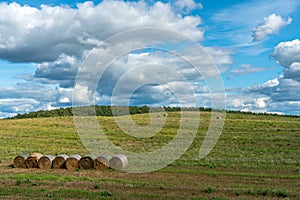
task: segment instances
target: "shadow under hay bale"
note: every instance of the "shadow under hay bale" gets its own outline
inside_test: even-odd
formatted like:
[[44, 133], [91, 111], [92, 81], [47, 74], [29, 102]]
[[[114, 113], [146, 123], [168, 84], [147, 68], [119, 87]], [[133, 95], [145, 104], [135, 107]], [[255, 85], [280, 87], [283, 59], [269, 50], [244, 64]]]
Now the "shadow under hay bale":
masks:
[[39, 153], [33, 153], [31, 154], [30, 154], [26, 160], [24, 162], [26, 166], [26, 168], [37, 168], [38, 166], [38, 161], [43, 155]]
[[50, 155], [46, 155], [42, 157], [38, 160], [38, 165], [40, 169], [51, 169], [53, 160], [55, 159], [55, 156]]
[[128, 161], [127, 157], [123, 154], [118, 154], [114, 156], [109, 160], [110, 166], [110, 167], [117, 170], [121, 170], [127, 166], [128, 165]]
[[105, 170], [109, 168], [109, 161], [112, 157], [110, 155], [106, 154], [102, 154], [94, 160], [94, 168], [98, 170]]
[[28, 154], [23, 154], [16, 156], [13, 161], [13, 166], [16, 168], [26, 168], [25, 161], [28, 157], [30, 155]]
[[79, 164], [79, 159], [80, 161], [81, 157], [79, 154], [72, 154], [74, 155], [70, 155], [67, 159], [65, 163], [66, 169], [69, 170], [75, 170], [77, 169]]
[[52, 168], [57, 169], [63, 169], [65, 168], [65, 164], [66, 160], [68, 157], [67, 155], [63, 154], [56, 156], [52, 163]]
[[94, 160], [97, 158], [93, 155], [87, 155], [83, 157], [82, 157], [79, 161], [78, 165], [79, 169], [83, 169], [85, 170], [90, 169], [94, 169]]

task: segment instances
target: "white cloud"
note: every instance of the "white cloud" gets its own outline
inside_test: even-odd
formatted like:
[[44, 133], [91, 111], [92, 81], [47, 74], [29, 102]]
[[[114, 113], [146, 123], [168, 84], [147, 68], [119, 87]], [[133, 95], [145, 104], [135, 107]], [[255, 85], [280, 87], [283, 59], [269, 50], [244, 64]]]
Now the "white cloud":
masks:
[[233, 94], [227, 95], [226, 100], [227, 109], [234, 110], [239, 110], [247, 112], [247, 111], [258, 112], [268, 112], [268, 108], [270, 100], [270, 97], [264, 95], [253, 93], [245, 93], [241, 94]]
[[264, 1], [252, 0], [244, 3], [237, 4], [228, 8], [226, 8], [215, 14], [212, 19], [216, 22], [217, 26], [216, 27], [217, 32], [213, 34], [215, 38], [221, 40], [228, 39], [236, 45], [249, 45], [249, 42], [253, 39], [251, 35], [252, 28], [257, 26], [265, 16], [268, 16], [274, 13], [276, 13], [281, 16], [290, 16], [296, 9], [299, 5], [299, 1], [295, 0], [266, 0]]
[[299, 82], [300, 82], [300, 62], [295, 62], [293, 63], [288, 67], [284, 69], [284, 73], [286, 78], [293, 79]]
[[264, 98], [259, 98], [255, 99], [255, 107], [263, 109], [263, 108], [267, 108], [265, 107], [267, 106], [266, 101], [270, 99], [266, 97], [262, 97]]
[[[219, 72], [212, 69], [210, 58], [205, 54], [198, 54], [192, 51], [185, 52], [181, 58], [177, 52], [167, 52], [158, 50], [149, 52], [131, 53], [118, 58], [111, 63], [108, 69], [106, 69], [99, 82], [98, 92], [100, 97], [107, 96], [112, 96], [113, 90], [115, 102], [125, 104], [135, 90], [133, 103], [140, 104], [150, 104], [152, 105], [160, 103], [168, 106], [168, 102], [175, 106], [176, 100], [168, 88], [172, 88], [175, 95], [182, 97], [185, 101], [185, 105], [189, 105], [188, 99], [191, 99], [191, 95], [195, 96], [202, 93], [208, 93], [207, 89], [199, 83], [207, 76], [217, 76]], [[96, 74], [94, 65], [88, 65], [81, 69], [84, 75], [79, 82], [80, 85], [87, 85], [92, 92], [97, 79], [92, 76]], [[218, 65], [232, 63], [227, 51], [218, 50], [217, 48], [210, 48], [210, 51], [214, 52], [213, 56]], [[187, 62], [191, 60], [200, 66], [200, 72], [194, 66]], [[102, 56], [109, 57], [100, 49], [101, 54], [97, 58], [103, 62]], [[187, 83], [195, 90], [186, 94], [187, 88]], [[103, 99], [101, 97], [99, 103], [101, 104]]]
[[[15, 62], [25, 62], [36, 63], [37, 69], [33, 75], [24, 76], [27, 82], [23, 82], [11, 87], [1, 88], [0, 93], [0, 99], [30, 99], [36, 102], [29, 101], [25, 104], [27, 108], [18, 106], [19, 113], [27, 112], [28, 108], [32, 111], [39, 109], [51, 109], [61, 106], [70, 106], [72, 97], [71, 87], [73, 87], [76, 75], [78, 69], [83, 70], [83, 82], [74, 88], [80, 92], [72, 98], [75, 103], [91, 103], [94, 96], [91, 84], [97, 81], [95, 65], [85, 69], [80, 69], [80, 64], [93, 48], [101, 45], [106, 46], [103, 42], [115, 34], [132, 29], [140, 29], [154, 27], [172, 30], [198, 42], [203, 40], [204, 31], [200, 27], [202, 22], [200, 16], [186, 15], [192, 10], [201, 8], [201, 4], [190, 0], [177, 2], [177, 10], [169, 3], [156, 2], [150, 5], [143, 1], [136, 2], [122, 1], [103, 1], [96, 5], [92, 2], [79, 3], [75, 9], [65, 6], [51, 6], [43, 5], [39, 8], [27, 6], [22, 6], [17, 3], [0, 3], [0, 59]], [[114, 84], [122, 75], [135, 66], [150, 63], [174, 65], [176, 70], [184, 75], [190, 80], [199, 80], [199, 75], [190, 66], [186, 67], [181, 59], [170, 57], [161, 57], [156, 54], [130, 54], [122, 60], [116, 60], [114, 70], [109, 70], [104, 78], [104, 85], [96, 96], [97, 102], [105, 103], [109, 101]], [[158, 40], [151, 37], [157, 33], [144, 31], [142, 35], [130, 35], [128, 40], [119, 41], [117, 45], [103, 50], [101, 55], [104, 59], [109, 50], [117, 50], [134, 48], [137, 44], [152, 45], [157, 44]], [[153, 70], [147, 68], [142, 74], [129, 76], [126, 83], [150, 80], [151, 77], [164, 77]], [[219, 51], [216, 60], [220, 65], [229, 60], [225, 52]], [[159, 42], [175, 41], [181, 38], [165, 34], [160, 36]], [[15, 101], [10, 101], [6, 105], [7, 111], [15, 113], [14, 105]], [[147, 88], [149, 93], [156, 94], [155, 86]], [[164, 95], [155, 97], [155, 101], [162, 101]], [[178, 81], [170, 78], [171, 85]], [[141, 99], [141, 104], [145, 99]]]
[[58, 57], [58, 59], [52, 62], [45, 62], [38, 64], [37, 63], [37, 68], [34, 75], [26, 80], [37, 81], [44, 84], [54, 84], [58, 83], [61, 87], [69, 88], [67, 87], [73, 87], [74, 83], [74, 80], [77, 72], [78, 66], [81, 60], [73, 56], [70, 56], [63, 54]]
[[198, 9], [202, 9], [203, 7], [201, 3], [197, 3], [193, 0], [177, 0], [175, 3], [175, 7], [177, 7], [179, 11], [187, 14], [188, 13], [193, 10]]
[[275, 48], [274, 51], [273, 56], [276, 60], [278, 64], [286, 68], [288, 67], [295, 62], [300, 62], [300, 41], [299, 39], [295, 39], [295, 40], [284, 42], [279, 43]]
[[[233, 106], [235, 105], [240, 108], [246, 108], [251, 110], [255, 110], [254, 107], [258, 108], [262, 108], [264, 107], [267, 112], [274, 113], [283, 113], [300, 114], [299, 102], [300, 98], [300, 55], [300, 43], [299, 39], [295, 39], [297, 40], [283, 42], [279, 43], [274, 49], [273, 55], [277, 62], [279, 64], [283, 66], [283, 74], [276, 78], [268, 81], [262, 84], [257, 84], [249, 87], [244, 90], [243, 94], [252, 96], [255, 101], [249, 103], [249, 99], [245, 101], [237, 96], [231, 97], [232, 99], [237, 98], [231, 102], [236, 102]], [[229, 105], [233, 103], [229, 103]]]
[[258, 42], [263, 40], [269, 35], [276, 34], [278, 33], [280, 29], [289, 24], [292, 22], [292, 18], [284, 19], [280, 16], [275, 14], [272, 14], [267, 17], [264, 18], [264, 22], [253, 29], [253, 40], [254, 42]]
[[198, 16], [183, 16], [173, 11], [169, 3], [165, 3], [157, 2], [151, 6], [142, 1], [138, 2], [110, 1], [104, 1], [95, 6], [92, 2], [87, 2], [80, 4], [75, 9], [61, 6], [57, 6], [53, 7], [44, 5], [39, 9], [28, 6], [21, 6], [15, 2], [10, 4], [4, 3], [0, 3], [0, 18], [1, 22], [0, 31], [0, 58], [15, 62], [42, 62], [53, 61], [63, 54], [71, 56], [81, 57], [83, 52], [88, 49], [92, 49], [96, 45], [102, 44], [102, 41], [113, 35], [126, 30], [138, 28], [151, 27], [158, 27], [165, 28], [177, 31], [197, 41], [203, 40], [203, 31], [199, 27], [201, 20]]
[[64, 97], [58, 100], [60, 101], [58, 102], [63, 103], [70, 103], [71, 101], [68, 97]]
[[76, 83], [74, 90], [76, 90], [76, 93], [74, 93], [73, 98], [73, 103], [76, 104], [85, 104], [92, 105], [94, 101], [93, 102], [93, 97], [94, 93], [90, 90], [88, 86], [77, 84]]

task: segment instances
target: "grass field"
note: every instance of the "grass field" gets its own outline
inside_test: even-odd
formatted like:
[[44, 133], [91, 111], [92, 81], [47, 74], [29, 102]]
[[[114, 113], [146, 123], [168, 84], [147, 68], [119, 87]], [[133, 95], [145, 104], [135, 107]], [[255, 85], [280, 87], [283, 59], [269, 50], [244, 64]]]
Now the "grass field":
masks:
[[[80, 170], [72, 171], [63, 170], [17, 169], [11, 167], [13, 158], [19, 154], [31, 152], [38, 152], [55, 155], [63, 153], [68, 154], [79, 153], [84, 156], [87, 152], [80, 140], [71, 117], [40, 118], [12, 120], [6, 119], [0, 121], [0, 199], [104, 199], [108, 198], [121, 199], [147, 199], [151, 198], [166, 199], [277, 199], [285, 198], [300, 200], [300, 117], [295, 117], [233, 113], [227, 113], [223, 132], [217, 144], [209, 155], [203, 159], [198, 159], [199, 148], [207, 130], [210, 118], [210, 113], [202, 112], [200, 118], [200, 124], [197, 136], [190, 148], [182, 157], [167, 167], [155, 172], [136, 174], [120, 172], [114, 170], [100, 171], [92, 170], [84, 171]], [[149, 139], [142, 139], [130, 137], [122, 132], [115, 123], [113, 117], [99, 117], [100, 124], [109, 138], [117, 145], [128, 150], [138, 152], [145, 152], [160, 148], [172, 140], [178, 128], [180, 117], [179, 113], [173, 112], [168, 115], [166, 124], [156, 136]], [[132, 115], [134, 121], [138, 124], [146, 126], [149, 122], [148, 114]]]

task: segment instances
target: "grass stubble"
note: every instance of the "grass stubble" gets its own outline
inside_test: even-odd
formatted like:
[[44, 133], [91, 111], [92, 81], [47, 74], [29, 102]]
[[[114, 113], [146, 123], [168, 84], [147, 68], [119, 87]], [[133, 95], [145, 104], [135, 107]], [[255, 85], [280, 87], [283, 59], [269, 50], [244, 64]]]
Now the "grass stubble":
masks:
[[[173, 163], [159, 171], [139, 174], [119, 172], [112, 170], [101, 171], [95, 170], [80, 170], [70, 171], [62, 169], [43, 170], [39, 169], [17, 169], [11, 167], [13, 158], [17, 155], [30, 152], [38, 152], [55, 155], [64, 154], [69, 155], [79, 153], [83, 155], [88, 154], [77, 133], [72, 117], [37, 118], [13, 120], [0, 120], [0, 199], [143, 199], [155, 198], [166, 199], [251, 199], [255, 198], [262, 199], [300, 199], [300, 162], [299, 158], [300, 148], [300, 117], [295, 117], [233, 113], [227, 113], [225, 124], [222, 134], [212, 152], [202, 160], [198, 159], [199, 150], [210, 121], [210, 112], [201, 112], [198, 132], [189, 150]], [[110, 140], [115, 144], [129, 151], [138, 152], [149, 152], [162, 147], [170, 142], [177, 132], [180, 120], [180, 113], [170, 112], [165, 125], [155, 136], [148, 138], [138, 138], [127, 135], [116, 124], [113, 117], [98, 117], [101, 126]], [[141, 126], [148, 126], [150, 117], [146, 114], [133, 115], [132, 119]], [[120, 116], [125, 118], [129, 116]]]

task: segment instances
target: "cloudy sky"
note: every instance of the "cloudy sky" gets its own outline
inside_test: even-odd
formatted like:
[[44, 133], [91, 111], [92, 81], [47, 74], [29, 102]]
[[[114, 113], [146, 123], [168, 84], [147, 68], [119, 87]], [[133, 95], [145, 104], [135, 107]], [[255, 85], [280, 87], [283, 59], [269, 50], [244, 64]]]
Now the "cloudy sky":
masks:
[[[300, 2], [296, 0], [231, 0], [209, 0], [195, 1], [191, 0], [155, 1], [86, 1], [80, 0], [30, 1], [21, 0], [0, 2], [0, 118], [37, 110], [93, 103], [103, 104], [123, 104], [158, 106], [174, 105], [195, 106], [194, 96], [197, 100], [197, 106], [208, 107], [212, 106], [210, 88], [207, 84], [207, 78], [220, 76], [224, 87], [226, 109], [247, 111], [292, 114], [300, 114]], [[186, 38], [195, 43], [187, 48], [183, 45]], [[96, 60], [90, 56], [98, 48]], [[193, 64], [201, 66], [200, 72]], [[203, 51], [199, 51], [195, 46], [201, 47]], [[207, 61], [208, 56], [213, 62]], [[129, 31], [129, 35], [123, 34]]]

